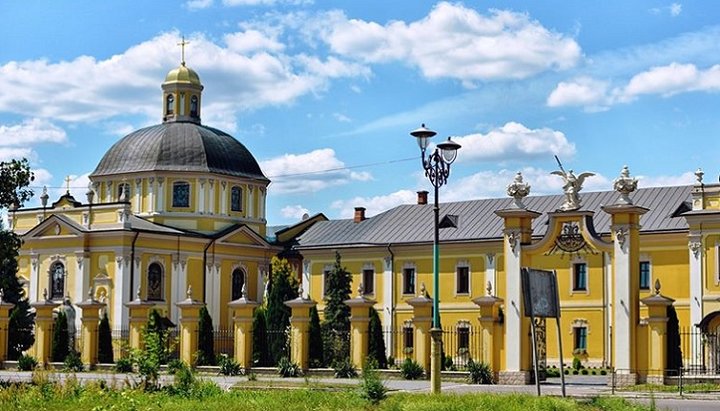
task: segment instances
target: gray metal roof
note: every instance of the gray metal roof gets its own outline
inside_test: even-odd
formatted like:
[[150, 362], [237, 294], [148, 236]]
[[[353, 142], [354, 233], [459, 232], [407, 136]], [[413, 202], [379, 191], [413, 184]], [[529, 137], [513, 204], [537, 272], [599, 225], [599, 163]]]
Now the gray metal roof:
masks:
[[213, 173], [264, 180], [269, 181], [262, 172], [256, 160], [246, 147], [230, 135], [222, 131], [190, 122], [171, 122], [152, 126], [135, 131], [122, 138], [108, 150], [90, 177], [149, 171], [171, 171]]
[[[298, 248], [310, 247], [433, 242], [433, 204], [422, 205], [400, 205], [356, 224], [351, 219], [319, 221], [298, 237]], [[440, 215], [452, 214], [459, 216], [459, 226], [455, 229], [440, 229], [440, 239], [447, 241], [471, 241], [496, 240], [502, 238], [503, 220], [493, 212], [511, 207], [512, 198], [499, 198], [446, 203], [440, 205]], [[660, 232], [688, 230], [685, 218], [672, 216], [679, 206], [690, 199], [691, 186], [659, 187], [639, 189], [631, 197], [635, 205], [650, 209], [641, 219], [641, 232]], [[619, 195], [614, 191], [581, 193], [582, 210], [594, 211], [595, 230], [600, 234], [609, 233], [610, 215], [601, 210], [601, 206], [614, 204]], [[529, 197], [524, 200], [528, 209], [542, 213], [533, 223], [534, 236], [544, 235], [548, 218], [546, 213], [556, 211], [564, 201], [563, 195]]]

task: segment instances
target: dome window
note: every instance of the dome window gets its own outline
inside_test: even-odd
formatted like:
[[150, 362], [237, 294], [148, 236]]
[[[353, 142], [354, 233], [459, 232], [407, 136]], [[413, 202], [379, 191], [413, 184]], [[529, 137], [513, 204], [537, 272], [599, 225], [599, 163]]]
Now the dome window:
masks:
[[163, 270], [161, 265], [157, 263], [151, 263], [148, 268], [147, 277], [147, 299], [151, 301], [160, 301], [164, 300], [163, 295]]
[[166, 99], [166, 115], [170, 115], [174, 114], [174, 98], [173, 94], [168, 94], [168, 95]]
[[242, 188], [237, 186], [233, 186], [231, 190], [231, 211], [238, 212], [242, 212], [242, 198], [243, 192]]
[[50, 271], [51, 293], [51, 299], [62, 299], [64, 295], [65, 289], [65, 266], [60, 262], [56, 262], [51, 265]]
[[245, 272], [240, 268], [236, 268], [232, 273], [232, 300], [236, 300], [242, 297], [242, 290], [245, 283]]
[[190, 187], [189, 183], [185, 182], [174, 182], [173, 185], [173, 190], [172, 207], [189, 207], [190, 201]]
[[198, 115], [198, 97], [194, 94], [191, 98], [190, 107], [190, 116], [193, 117], [197, 117]]

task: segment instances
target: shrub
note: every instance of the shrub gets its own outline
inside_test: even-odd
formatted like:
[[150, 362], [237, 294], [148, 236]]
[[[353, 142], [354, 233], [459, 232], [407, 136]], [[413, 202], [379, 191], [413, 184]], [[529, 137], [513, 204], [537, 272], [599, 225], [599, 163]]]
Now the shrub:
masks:
[[326, 285], [324, 319], [322, 325], [324, 348], [323, 350], [326, 364], [331, 364], [349, 357], [349, 341], [346, 334], [350, 327], [350, 308], [343, 302], [350, 298], [351, 290], [352, 274], [342, 265], [340, 253], [336, 252], [335, 257], [335, 263], [332, 269], [326, 275]]
[[474, 384], [494, 384], [494, 377], [493, 372], [489, 365], [485, 363], [481, 362], [474, 362], [473, 360], [469, 360], [467, 366], [470, 382]]
[[603, 376], [607, 375], [607, 371], [603, 369], [604, 370], [600, 370], [600, 375], [604, 375]]
[[58, 311], [54, 324], [51, 357], [53, 362], [63, 362], [69, 353], [69, 335], [67, 323], [67, 317], [63, 311]]
[[114, 368], [115, 372], [122, 373], [127, 373], [132, 372], [133, 368], [133, 363], [131, 359], [129, 358], [119, 358], [115, 364]]
[[573, 358], [572, 367], [575, 370], [580, 370], [582, 367], [583, 369], [581, 359], [576, 356], [576, 357]]
[[228, 376], [232, 376], [241, 375], [243, 372], [242, 368], [238, 362], [236, 362], [234, 358], [230, 357], [226, 354], [221, 354], [218, 359], [219, 367], [219, 372], [224, 375]]
[[22, 354], [18, 359], [18, 369], [21, 371], [31, 371], [35, 369], [38, 365], [38, 361], [34, 357], [27, 354]]
[[392, 356], [388, 356], [387, 361], [387, 366], [390, 368], [395, 368], [396, 366], [396, 361], [394, 357]]
[[572, 371], [572, 375], [577, 375], [579, 374], [579, 370], [575, 369]]
[[168, 362], [167, 366], [167, 370], [169, 374], [174, 375], [178, 372], [177, 371], [187, 366], [182, 360], [178, 359], [173, 359]]
[[588, 371], [587, 369], [583, 369], [580, 371], [582, 375], [588, 375]]
[[290, 377], [298, 377], [300, 373], [300, 369], [298, 364], [290, 361], [287, 357], [283, 357], [279, 360], [277, 370], [278, 368], [278, 373], [281, 377], [285, 378]]
[[78, 352], [71, 350], [66, 357], [64, 361], [64, 370], [72, 372], [80, 372], [84, 371], [84, 366], [81, 358]]
[[264, 366], [270, 363], [269, 354], [267, 344], [267, 335], [266, 310], [262, 306], [255, 310], [253, 321], [253, 364], [256, 366]]
[[337, 361], [333, 367], [335, 371], [335, 378], [356, 378], [358, 375], [355, 367], [349, 359], [344, 359], [346, 360]]
[[200, 315], [198, 329], [199, 334], [198, 337], [198, 352], [196, 358], [196, 365], [202, 366], [203, 365], [216, 365], [216, 360], [214, 350], [214, 340], [212, 319], [205, 305], [200, 310], [199, 317]]
[[180, 361], [176, 370], [175, 370], [173, 387], [176, 393], [187, 396], [191, 394], [196, 384], [196, 379], [194, 374], [192, 370], [188, 365], [181, 361]]
[[375, 361], [376, 368], [381, 369], [387, 369], [387, 362], [385, 342], [383, 333], [381, 320], [377, 312], [374, 308], [369, 308], [369, 337], [368, 356]]
[[102, 364], [111, 364], [114, 362], [112, 341], [112, 336], [108, 317], [106, 312], [101, 319], [98, 330], [98, 362]]
[[317, 309], [314, 305], [310, 310], [309, 337], [309, 359], [310, 367], [317, 368], [322, 367], [324, 362], [324, 358], [322, 334], [322, 330], [320, 325], [320, 321]]
[[415, 380], [423, 377], [424, 373], [423, 367], [413, 360], [407, 357], [400, 367], [400, 373], [403, 378], [407, 380]]
[[386, 397], [387, 390], [380, 378], [376, 370], [377, 366], [373, 358], [369, 358], [366, 363], [362, 371], [362, 381], [360, 385], [360, 392], [362, 397], [374, 404], [376, 404]]
[[448, 355], [444, 357], [443, 361], [443, 365], [442, 369], [447, 370], [455, 371], [456, 369], [452, 357]]

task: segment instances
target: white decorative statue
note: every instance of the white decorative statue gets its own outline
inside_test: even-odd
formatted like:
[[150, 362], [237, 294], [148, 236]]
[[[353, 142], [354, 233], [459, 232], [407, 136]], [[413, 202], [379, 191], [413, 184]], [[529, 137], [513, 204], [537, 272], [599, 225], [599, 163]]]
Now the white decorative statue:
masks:
[[562, 211], [569, 211], [578, 210], [581, 206], [581, 202], [579, 193], [582, 189], [583, 182], [588, 177], [594, 176], [594, 173], [588, 172], [581, 173], [579, 176], [575, 176], [572, 169], [571, 169], [566, 172], [558, 160], [558, 164], [560, 165], [560, 170], [554, 171], [550, 174], [561, 176], [564, 181], [563, 190], [565, 194], [565, 201], [559, 210]]

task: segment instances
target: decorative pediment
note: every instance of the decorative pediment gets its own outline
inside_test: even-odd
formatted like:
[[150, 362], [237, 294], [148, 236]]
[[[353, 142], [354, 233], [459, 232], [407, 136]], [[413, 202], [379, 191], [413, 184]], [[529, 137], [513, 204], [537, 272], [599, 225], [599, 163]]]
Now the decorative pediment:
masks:
[[81, 236], [86, 230], [79, 224], [67, 217], [53, 214], [24, 234], [22, 239], [37, 239], [51, 237]]
[[265, 248], [271, 245], [261, 236], [248, 227], [246, 226], [241, 226], [224, 234], [216, 240], [216, 244], [225, 244], [242, 245], [254, 247], [260, 247]]
[[544, 237], [538, 242], [523, 248], [533, 254], [557, 255], [570, 257], [597, 253], [604, 251], [608, 252], [612, 250], [612, 243], [603, 240], [595, 231], [593, 220], [593, 211], [577, 211], [575, 212], [559, 212], [549, 213], [548, 228]]

